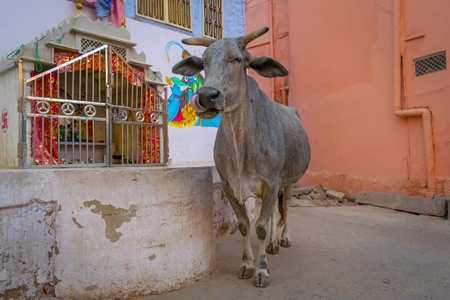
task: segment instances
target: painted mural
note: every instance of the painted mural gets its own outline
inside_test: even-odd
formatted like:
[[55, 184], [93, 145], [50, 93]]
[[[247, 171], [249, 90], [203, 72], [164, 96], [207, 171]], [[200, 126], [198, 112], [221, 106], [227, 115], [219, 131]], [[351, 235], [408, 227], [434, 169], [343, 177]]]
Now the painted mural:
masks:
[[[211, 127], [218, 127], [220, 123], [221, 117], [220, 115], [212, 119], [199, 119], [188, 101], [198, 89], [202, 87], [204, 78], [200, 73], [194, 76], [172, 77], [165, 76], [165, 81], [170, 87], [171, 91], [171, 95], [169, 96], [168, 103], [169, 125], [174, 127], [183, 128], [196, 126]], [[169, 62], [170, 62], [169, 49], [173, 46], [178, 46], [181, 50], [181, 57], [184, 59], [192, 55], [177, 41], [170, 41], [166, 46], [164, 52]]]

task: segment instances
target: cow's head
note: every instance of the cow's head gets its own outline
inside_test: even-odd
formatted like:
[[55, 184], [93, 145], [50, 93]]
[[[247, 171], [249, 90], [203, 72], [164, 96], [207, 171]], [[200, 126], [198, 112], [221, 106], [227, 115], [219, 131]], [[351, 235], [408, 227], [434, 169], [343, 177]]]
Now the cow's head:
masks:
[[266, 27], [237, 38], [224, 38], [220, 40], [212, 40], [205, 38], [191, 38], [183, 39], [182, 42], [189, 45], [198, 45], [207, 47], [203, 54], [202, 58], [191, 56], [177, 63], [172, 69], [173, 73], [188, 76], [192, 76], [197, 74], [203, 70], [205, 71], [205, 78], [203, 86], [191, 99], [191, 104], [200, 118], [213, 118], [220, 112], [232, 111], [239, 106], [241, 101], [248, 99], [247, 90], [247, 86], [246, 69], [251, 68], [263, 77], [272, 77], [285, 76], [289, 73], [279, 62], [272, 58], [266, 57], [253, 57], [245, 48], [250, 42], [267, 32], [270, 28]]

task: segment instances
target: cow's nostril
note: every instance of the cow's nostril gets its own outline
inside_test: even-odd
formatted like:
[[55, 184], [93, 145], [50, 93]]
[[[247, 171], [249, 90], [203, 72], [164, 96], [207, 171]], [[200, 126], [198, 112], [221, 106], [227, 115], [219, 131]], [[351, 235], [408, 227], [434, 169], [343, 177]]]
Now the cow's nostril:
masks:
[[219, 100], [220, 93], [217, 89], [209, 87], [203, 87], [197, 91], [198, 97], [198, 101], [197, 103], [202, 106], [207, 108], [211, 108], [215, 107], [215, 102]]
[[212, 90], [210, 96], [212, 100], [214, 100], [218, 98], [219, 96], [219, 91], [217, 90]]

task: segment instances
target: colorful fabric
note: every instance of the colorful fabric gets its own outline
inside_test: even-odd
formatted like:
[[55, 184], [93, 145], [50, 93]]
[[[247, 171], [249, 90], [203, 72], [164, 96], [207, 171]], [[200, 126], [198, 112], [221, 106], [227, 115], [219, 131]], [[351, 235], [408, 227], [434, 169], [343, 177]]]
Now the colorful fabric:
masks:
[[[159, 127], [145, 126], [141, 126], [141, 146], [142, 144], [141, 156], [139, 159], [139, 163], [147, 163], [145, 164], [154, 163], [160, 163], [161, 159], [160, 150], [160, 142]], [[153, 123], [152, 116], [152, 112], [155, 108], [155, 94], [151, 88], [146, 87], [143, 96], [141, 104], [141, 108], [145, 111], [144, 115], [145, 115], [144, 123]]]
[[[59, 136], [58, 122], [58, 118], [39, 117], [31, 118], [31, 135], [30, 139], [31, 151], [31, 156], [35, 158], [35, 165], [46, 165], [59, 164], [58, 155], [57, 140]], [[51, 73], [35, 80], [31, 88], [31, 96], [50, 98], [58, 98], [59, 94], [58, 88], [57, 77], [57, 73]], [[49, 102], [50, 106], [49, 115], [59, 115], [59, 103], [53, 102]], [[39, 114], [37, 106], [39, 102], [34, 99], [31, 103], [31, 112], [35, 114]], [[31, 75], [37, 75], [34, 70]]]
[[[59, 72], [61, 73], [85, 70], [85, 69], [106, 72], [106, 64], [107, 60], [105, 54], [95, 53], [92, 55], [90, 55], [86, 58], [64, 67], [60, 68]], [[111, 65], [111, 71], [115, 73], [117, 72], [122, 74], [123, 77], [127, 79], [129, 83], [139, 86], [142, 84], [142, 80], [139, 78], [144, 78], [145, 75], [143, 71], [140, 71], [130, 67], [120, 58], [114, 55], [113, 54]], [[82, 55], [82, 54], [70, 52], [56, 52], [54, 56], [55, 62], [57, 66], [58, 66], [75, 59]]]
[[125, 14], [123, 0], [85, 0], [88, 2], [96, 4], [96, 12], [98, 17], [101, 18], [110, 17], [111, 21], [117, 29], [118, 28], [125, 25]]

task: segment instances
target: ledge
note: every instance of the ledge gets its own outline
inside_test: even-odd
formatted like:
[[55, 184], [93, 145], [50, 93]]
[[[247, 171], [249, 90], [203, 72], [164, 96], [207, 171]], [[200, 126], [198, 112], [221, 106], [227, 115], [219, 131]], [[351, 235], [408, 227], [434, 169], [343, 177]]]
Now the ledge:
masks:
[[389, 208], [395, 210], [421, 214], [442, 217], [447, 216], [447, 200], [443, 198], [437, 197], [430, 199], [399, 194], [367, 191], [360, 191], [356, 198], [356, 202], [362, 204], [367, 204], [380, 207]]

